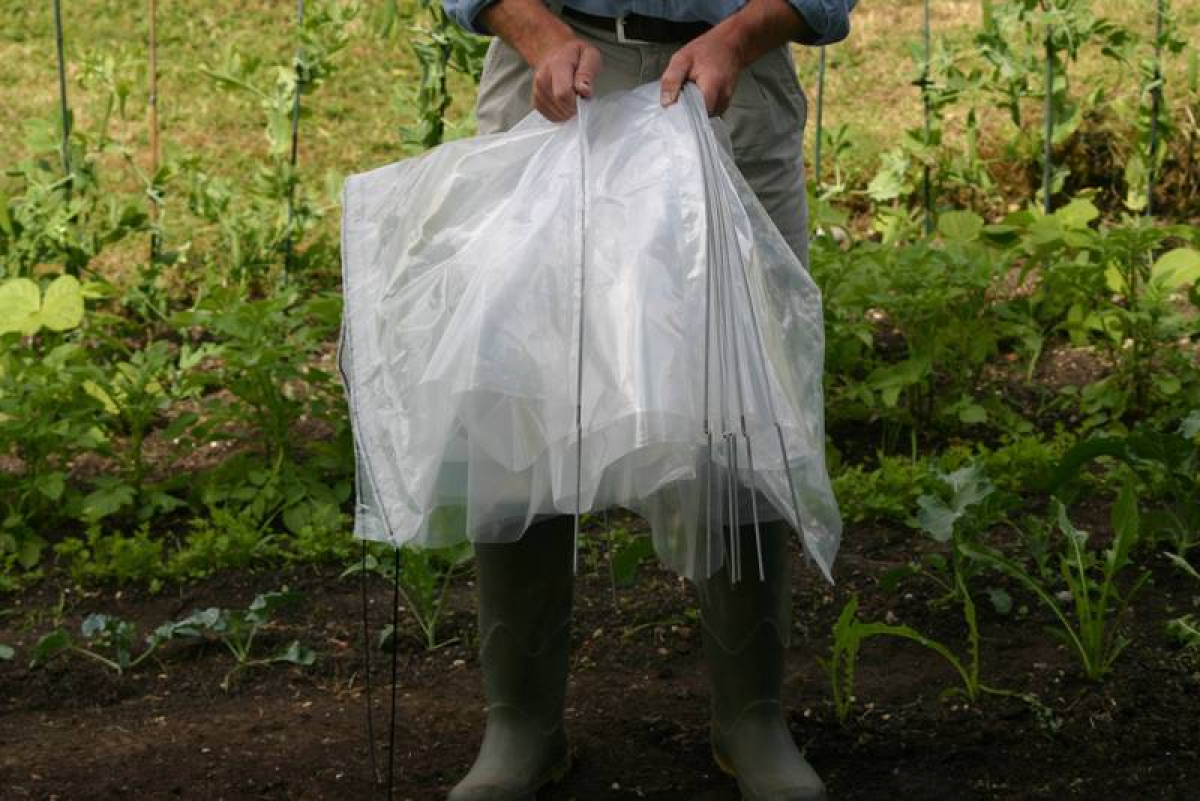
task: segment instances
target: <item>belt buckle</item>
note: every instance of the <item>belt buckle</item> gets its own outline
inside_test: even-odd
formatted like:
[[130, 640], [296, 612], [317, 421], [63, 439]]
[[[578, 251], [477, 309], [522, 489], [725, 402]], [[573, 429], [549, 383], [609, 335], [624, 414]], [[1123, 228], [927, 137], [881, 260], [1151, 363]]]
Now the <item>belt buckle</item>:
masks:
[[646, 45], [655, 44], [652, 42], [628, 37], [625, 31], [625, 23], [626, 15], [615, 18], [615, 29], [617, 41], [623, 44]]

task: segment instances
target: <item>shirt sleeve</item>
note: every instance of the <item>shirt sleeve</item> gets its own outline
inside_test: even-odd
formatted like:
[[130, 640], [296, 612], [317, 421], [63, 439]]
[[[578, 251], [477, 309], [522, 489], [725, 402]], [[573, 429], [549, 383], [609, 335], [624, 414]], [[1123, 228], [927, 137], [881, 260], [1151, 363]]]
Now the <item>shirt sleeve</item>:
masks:
[[472, 33], [484, 35], [490, 34], [481, 23], [476, 21], [479, 14], [482, 10], [497, 0], [442, 0], [442, 6], [446, 14], [462, 28]]
[[790, 4], [796, 9], [815, 36], [800, 43], [808, 45], [822, 45], [836, 43], [846, 38], [850, 29], [849, 13], [856, 6], [857, 0], [789, 0]]

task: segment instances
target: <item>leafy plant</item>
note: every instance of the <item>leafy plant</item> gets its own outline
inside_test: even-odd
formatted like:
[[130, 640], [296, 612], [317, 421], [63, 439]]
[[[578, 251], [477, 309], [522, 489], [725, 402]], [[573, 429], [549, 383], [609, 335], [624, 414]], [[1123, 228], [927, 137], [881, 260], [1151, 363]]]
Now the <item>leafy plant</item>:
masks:
[[134, 653], [137, 629], [135, 624], [110, 615], [91, 613], [81, 622], [80, 633], [89, 648], [77, 644], [66, 629], [60, 626], [40, 638], [34, 647], [30, 669], [43, 666], [57, 655], [64, 653], [75, 653], [95, 661], [119, 675], [134, 669], [152, 655], [160, 645], [173, 637], [177, 631], [169, 624], [146, 636], [140, 653]]
[[255, 638], [265, 627], [269, 626], [276, 612], [299, 602], [303, 595], [285, 588], [257, 595], [246, 610], [235, 610], [212, 607], [202, 610], [197, 610], [187, 617], [173, 624], [175, 631], [193, 633], [197, 636], [215, 638], [226, 646], [235, 659], [235, 665], [224, 676], [220, 685], [223, 691], [228, 691], [235, 676], [240, 672], [256, 666], [263, 666], [282, 662], [305, 666], [313, 664], [316, 653], [294, 640], [269, 656], [257, 657], [253, 655]]
[[1142, 426], [1127, 434], [1116, 436], [1096, 436], [1081, 442], [1067, 452], [1051, 480], [1050, 489], [1068, 498], [1075, 496], [1079, 478], [1084, 468], [1096, 460], [1106, 457], [1116, 459], [1133, 470], [1150, 496], [1164, 500], [1164, 508], [1142, 513], [1141, 522], [1143, 536], [1152, 541], [1165, 537], [1177, 554], [1183, 556], [1200, 543], [1200, 410], [1195, 410], [1184, 418], [1175, 432], [1164, 431], [1155, 426]]
[[[1187, 614], [1168, 622], [1168, 631], [1172, 634], [1188, 649], [1200, 649], [1200, 617], [1195, 614]], [[1200, 582], [1200, 572], [1190, 565], [1187, 561], [1177, 554], [1165, 554], [1169, 559], [1183, 572]]]
[[[399, 576], [395, 570], [395, 561], [391, 559], [380, 559], [376, 554], [367, 552], [365, 560], [357, 560], [341, 573], [342, 579], [367, 569], [397, 586], [407, 609], [412, 615], [423, 637], [426, 650], [435, 650], [456, 640], [438, 640], [437, 629], [450, 581], [458, 571], [470, 561], [472, 552], [468, 542], [444, 549], [406, 548], [401, 551]], [[398, 634], [389, 622], [381, 632], [379, 642], [381, 648], [390, 639], [395, 640]]]
[[990, 687], [980, 681], [978, 659], [978, 639], [973, 640], [971, 660], [965, 663], [943, 644], [925, 636], [909, 626], [874, 622], [863, 622], [857, 618], [858, 597], [855, 593], [844, 606], [833, 629], [833, 642], [828, 660], [817, 658], [828, 676], [835, 709], [840, 723], [844, 724], [853, 706], [857, 660], [862, 642], [873, 637], [895, 637], [917, 643], [939, 655], [954, 669], [962, 682], [962, 686], [949, 688], [943, 694], [962, 693], [973, 702], [983, 693], [1019, 697], [1038, 709], [1045, 709], [1033, 696]]
[[1131, 564], [1130, 554], [1139, 538], [1139, 517], [1133, 484], [1125, 483], [1112, 510], [1113, 545], [1100, 556], [1086, 546], [1088, 534], [1075, 528], [1069, 519], [1064, 506], [1056, 500], [1053, 504], [1054, 514], [1065, 541], [1065, 550], [1059, 554], [1059, 574], [1074, 606], [1068, 607], [1056, 596], [1056, 589], [1029, 572], [1024, 565], [983, 544], [967, 543], [962, 546], [964, 554], [1011, 576], [1031, 591], [1055, 616], [1059, 626], [1051, 631], [1078, 656], [1085, 675], [1092, 680], [1100, 680], [1110, 671], [1113, 663], [1129, 643], [1119, 632], [1122, 613], [1150, 576], [1144, 569], [1122, 594], [1117, 579]]

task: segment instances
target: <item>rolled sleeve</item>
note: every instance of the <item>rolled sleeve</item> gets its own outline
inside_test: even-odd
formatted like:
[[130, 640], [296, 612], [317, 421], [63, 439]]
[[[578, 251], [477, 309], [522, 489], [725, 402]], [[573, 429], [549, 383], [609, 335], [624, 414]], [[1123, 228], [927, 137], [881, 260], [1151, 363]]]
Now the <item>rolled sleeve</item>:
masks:
[[465, 30], [476, 34], [486, 35], [490, 32], [477, 21], [479, 13], [484, 9], [498, 0], [442, 0], [442, 6], [446, 14]]
[[801, 42], [807, 45], [823, 45], [839, 42], [848, 36], [850, 28], [849, 12], [856, 6], [856, 0], [789, 0], [790, 4], [795, 8], [813, 33], [813, 39]]

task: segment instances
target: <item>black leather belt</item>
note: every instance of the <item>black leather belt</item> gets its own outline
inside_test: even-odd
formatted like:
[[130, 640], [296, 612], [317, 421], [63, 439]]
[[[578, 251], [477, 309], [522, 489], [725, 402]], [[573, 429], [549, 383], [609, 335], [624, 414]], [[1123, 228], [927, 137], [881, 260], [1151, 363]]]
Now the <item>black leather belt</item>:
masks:
[[616, 35], [618, 41], [633, 43], [675, 44], [689, 41], [703, 34], [713, 27], [707, 22], [681, 22], [631, 13], [619, 18], [599, 16], [580, 11], [564, 5], [562, 11], [563, 16], [576, 20], [586, 25], [604, 30]]

